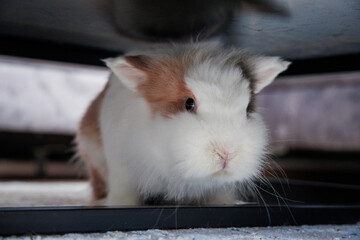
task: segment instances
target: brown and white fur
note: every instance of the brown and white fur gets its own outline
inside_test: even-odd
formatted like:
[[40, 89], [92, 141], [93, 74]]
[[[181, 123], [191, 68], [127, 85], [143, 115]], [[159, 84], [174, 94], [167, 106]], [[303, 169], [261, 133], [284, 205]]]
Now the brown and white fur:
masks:
[[[277, 57], [252, 56], [239, 49], [221, 47], [215, 44], [187, 44], [183, 45], [164, 45], [148, 50], [134, 52], [115, 58], [104, 60], [112, 73], [105, 88], [90, 105], [81, 122], [77, 136], [79, 154], [86, 163], [89, 171], [94, 200], [105, 199], [105, 203], [111, 205], [139, 205], [148, 197], [160, 195], [177, 203], [187, 203], [191, 202], [215, 204], [233, 203], [235, 199], [233, 190], [237, 183], [251, 180], [259, 174], [266, 153], [267, 139], [266, 129], [254, 106], [255, 95], [274, 80], [277, 75], [286, 69], [289, 63]], [[192, 109], [186, 108], [186, 102], [190, 97], [195, 104]]]

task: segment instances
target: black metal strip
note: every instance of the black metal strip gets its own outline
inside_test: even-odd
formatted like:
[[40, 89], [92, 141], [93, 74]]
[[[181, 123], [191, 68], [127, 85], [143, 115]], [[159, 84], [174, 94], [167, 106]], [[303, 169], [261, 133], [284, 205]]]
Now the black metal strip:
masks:
[[[64, 43], [60, 42], [55, 42], [29, 38], [12, 36], [0, 34], [0, 55], [7, 55], [55, 61], [66, 62], [90, 65], [103, 66], [105, 65], [100, 59], [116, 56], [122, 53], [119, 52], [103, 49]], [[335, 72], [354, 71], [360, 69], [360, 52], [354, 52], [354, 53], [342, 55], [305, 59], [287, 59], [293, 62], [292, 63], [287, 71], [282, 74], [283, 76], [288, 75], [310, 74]]]
[[55, 42], [36, 39], [9, 36], [0, 34], [0, 55], [7, 55], [19, 57], [31, 58], [45, 60], [91, 65], [100, 66], [105, 66], [101, 59], [117, 56], [121, 54], [120, 52], [111, 51], [103, 49], [90, 47], [64, 43], [62, 42]]
[[360, 205], [346, 206], [322, 206], [318, 205], [302, 206], [297, 205], [287, 206], [277, 206], [241, 205], [243, 206], [225, 207], [150, 207], [126, 208], [98, 208], [76, 207], [55, 207], [33, 208], [0, 208], [0, 235], [45, 234], [58, 234], [74, 232], [80, 233], [91, 232], [121, 231], [155, 229], [212, 228], [240, 227], [267, 226], [314, 224], [354, 224], [360, 220]]
[[306, 59], [301, 59], [293, 60], [288, 70], [281, 74], [282, 76], [306, 74], [315, 74], [324, 73], [339, 72], [356, 71], [360, 69], [360, 53], [356, 52], [349, 54], [332, 56], [312, 58]]

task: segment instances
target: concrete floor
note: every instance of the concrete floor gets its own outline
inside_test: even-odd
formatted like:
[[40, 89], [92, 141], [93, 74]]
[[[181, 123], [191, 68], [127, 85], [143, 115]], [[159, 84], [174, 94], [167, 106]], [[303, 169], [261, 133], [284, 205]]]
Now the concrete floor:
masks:
[[271, 240], [275, 239], [280, 240], [291, 240], [295, 239], [318, 240], [343, 239], [360, 240], [360, 225], [320, 225], [318, 226], [282, 227], [264, 227], [242, 228], [210, 229], [167, 230], [154, 230], [142, 231], [120, 232], [114, 232], [83, 234], [47, 235], [38, 235], [0, 238], [2, 240], [51, 240], [64, 239], [68, 240], [72, 239], [79, 240], [96, 240], [105, 239], [110, 240], [114, 239], [151, 240], [159, 239], [194, 240], [213, 240], [217, 239], [226, 240]]

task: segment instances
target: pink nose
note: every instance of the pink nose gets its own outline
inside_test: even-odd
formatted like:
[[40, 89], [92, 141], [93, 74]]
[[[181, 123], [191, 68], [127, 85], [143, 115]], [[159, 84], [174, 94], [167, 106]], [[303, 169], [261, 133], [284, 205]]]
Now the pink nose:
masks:
[[230, 159], [230, 158], [229, 154], [230, 155], [227, 151], [223, 150], [224, 151], [216, 151], [217, 156], [219, 156], [219, 159], [221, 163], [223, 169], [225, 169], [227, 166]]

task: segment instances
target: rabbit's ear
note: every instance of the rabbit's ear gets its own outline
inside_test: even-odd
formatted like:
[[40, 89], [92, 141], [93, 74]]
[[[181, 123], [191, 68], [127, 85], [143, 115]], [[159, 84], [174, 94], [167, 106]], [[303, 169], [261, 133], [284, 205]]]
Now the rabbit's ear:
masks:
[[133, 91], [136, 92], [138, 86], [144, 83], [148, 79], [145, 72], [148, 66], [147, 62], [147, 57], [139, 55], [140, 56], [125, 56], [114, 58], [109, 58], [103, 60], [115, 75], [119, 79], [122, 81], [124, 85]]
[[258, 93], [265, 87], [271, 83], [279, 74], [287, 69], [290, 64], [290, 62], [282, 60], [280, 57], [266, 57], [260, 56], [258, 57], [251, 57], [249, 61], [251, 68], [251, 72], [254, 82], [255, 82], [254, 87], [254, 93]]

